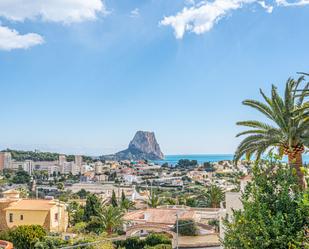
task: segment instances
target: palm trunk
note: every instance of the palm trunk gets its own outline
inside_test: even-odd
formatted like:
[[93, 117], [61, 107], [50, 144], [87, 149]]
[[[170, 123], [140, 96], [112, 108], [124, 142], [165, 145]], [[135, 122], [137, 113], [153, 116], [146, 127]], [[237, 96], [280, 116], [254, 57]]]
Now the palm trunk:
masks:
[[307, 183], [303, 172], [301, 168], [303, 166], [302, 161], [302, 153], [300, 152], [298, 153], [296, 153], [295, 156], [289, 155], [288, 156], [289, 163], [291, 167], [295, 169], [297, 176], [299, 185], [302, 189], [306, 189], [307, 187]]
[[112, 227], [108, 227], [107, 230], [108, 235], [112, 235], [113, 233], [113, 228]]

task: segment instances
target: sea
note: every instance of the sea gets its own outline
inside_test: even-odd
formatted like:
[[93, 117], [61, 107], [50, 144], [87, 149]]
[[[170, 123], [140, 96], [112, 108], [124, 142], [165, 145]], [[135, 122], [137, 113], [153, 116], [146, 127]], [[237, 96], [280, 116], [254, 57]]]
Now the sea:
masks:
[[[163, 163], [167, 163], [170, 165], [176, 165], [177, 163], [180, 159], [197, 160], [198, 163], [201, 164], [205, 162], [215, 162], [229, 160], [233, 160], [233, 154], [193, 154], [189, 155], [165, 155], [165, 156], [164, 160], [159, 160], [154, 162], [157, 164], [162, 165]], [[307, 155], [303, 155], [303, 162], [307, 163], [308, 165], [309, 161], [309, 154], [305, 154]], [[286, 156], [285, 158], [284, 156], [283, 161], [287, 161], [287, 160]]]

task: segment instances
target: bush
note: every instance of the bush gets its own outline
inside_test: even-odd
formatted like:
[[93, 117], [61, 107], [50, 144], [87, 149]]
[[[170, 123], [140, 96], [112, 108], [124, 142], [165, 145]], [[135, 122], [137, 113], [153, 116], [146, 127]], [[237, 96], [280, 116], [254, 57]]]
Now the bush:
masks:
[[171, 241], [166, 235], [162, 234], [158, 234], [152, 233], [147, 236], [145, 240], [142, 240], [137, 237], [131, 237], [125, 240], [121, 241], [115, 241], [114, 243], [117, 249], [123, 248], [128, 249], [171, 249]]
[[152, 246], [146, 246], [145, 249], [172, 249], [172, 245], [166, 244], [158, 244], [160, 245]]
[[[194, 220], [192, 219], [188, 219], [184, 220], [179, 220], [178, 223], [178, 231], [180, 235], [185, 236], [194, 236], [198, 235], [198, 229], [196, 224]], [[175, 225], [175, 232], [176, 230], [176, 223]]]
[[153, 233], [149, 235], [148, 235], [145, 240], [145, 244], [150, 246], [154, 246], [160, 244], [171, 244], [171, 241], [166, 235], [162, 234], [157, 234]]
[[72, 232], [77, 233], [81, 233], [85, 232], [87, 225], [87, 223], [85, 222], [81, 222], [77, 223], [71, 228]]
[[219, 232], [219, 229], [220, 223], [218, 219], [212, 219], [208, 221], [208, 225], [209, 225], [214, 227], [216, 232]]
[[225, 221], [225, 237], [223, 242], [225, 248], [250, 248], [254, 249], [267, 248], [308, 248], [308, 238], [306, 235], [306, 230], [309, 225], [309, 197], [308, 192], [299, 189], [298, 181], [294, 170], [283, 164], [272, 161], [260, 163], [255, 166], [253, 170], [253, 180], [247, 185], [242, 198], [243, 210], [237, 210], [233, 211], [233, 218]]
[[36, 225], [22, 225], [8, 231], [8, 236], [9, 240], [13, 243], [15, 248], [22, 249], [33, 249], [35, 245], [38, 241], [40, 241], [46, 236], [46, 232], [42, 226]]
[[144, 241], [141, 240], [137, 237], [130, 237], [125, 240], [121, 241], [115, 241], [114, 243], [116, 246], [116, 248], [135, 249], [144, 249], [145, 245]]
[[46, 236], [43, 240], [36, 243], [35, 245], [35, 249], [56, 249], [60, 247], [62, 247], [68, 244], [68, 242], [58, 237]]

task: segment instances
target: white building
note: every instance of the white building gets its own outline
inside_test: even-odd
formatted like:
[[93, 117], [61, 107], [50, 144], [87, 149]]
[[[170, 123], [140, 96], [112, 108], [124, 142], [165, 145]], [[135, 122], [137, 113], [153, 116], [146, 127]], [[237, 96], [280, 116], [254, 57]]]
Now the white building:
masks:
[[33, 169], [33, 161], [29, 160], [25, 160], [27, 161], [18, 162], [20, 161], [12, 161], [11, 164], [11, 169], [17, 170], [21, 168], [22, 169], [28, 173], [30, 175], [32, 175]]
[[61, 175], [62, 174], [67, 174], [72, 173], [73, 175], [77, 175], [80, 173], [84, 172], [82, 162], [82, 156], [77, 155], [76, 157], [75, 155], [75, 161], [69, 162], [67, 162], [66, 157], [65, 155], [59, 155], [59, 159], [58, 163]]
[[33, 170], [42, 171], [47, 171], [49, 175], [50, 176], [54, 174], [54, 171], [57, 175], [60, 170], [59, 166], [57, 161], [35, 161], [37, 162], [32, 162], [32, 172]]
[[9, 152], [0, 152], [0, 171], [4, 170], [2, 169], [7, 169], [11, 168], [11, 153]]
[[241, 179], [240, 184], [240, 192], [226, 192], [225, 195], [225, 208], [221, 207], [220, 212], [220, 239], [224, 240], [224, 236], [225, 230], [223, 223], [223, 220], [227, 218], [230, 221], [232, 221], [233, 215], [233, 210], [242, 210], [243, 206], [241, 200], [242, 194], [244, 191], [247, 184], [251, 179], [251, 177], [250, 176], [246, 176]]
[[83, 167], [82, 169], [83, 160], [81, 155], [75, 155], [75, 172], [82, 173], [83, 173]]

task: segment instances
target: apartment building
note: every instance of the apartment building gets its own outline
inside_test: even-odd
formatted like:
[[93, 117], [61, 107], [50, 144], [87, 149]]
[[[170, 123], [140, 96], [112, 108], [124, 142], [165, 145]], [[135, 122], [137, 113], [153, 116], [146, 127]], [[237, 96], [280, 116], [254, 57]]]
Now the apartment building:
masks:
[[12, 161], [11, 157], [11, 153], [9, 152], [0, 152], [0, 171], [3, 171], [3, 169], [6, 169], [11, 167], [11, 161]]

